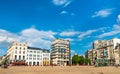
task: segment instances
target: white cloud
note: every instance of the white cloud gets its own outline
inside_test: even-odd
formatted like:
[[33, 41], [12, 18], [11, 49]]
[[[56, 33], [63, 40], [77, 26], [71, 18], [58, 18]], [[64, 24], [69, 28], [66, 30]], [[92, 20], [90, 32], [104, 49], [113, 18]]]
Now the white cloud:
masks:
[[73, 16], [75, 15], [75, 13], [66, 11], [61, 11], [60, 14], [67, 14]]
[[95, 17], [102, 17], [103, 18], [108, 16], [113, 13], [112, 12], [113, 9], [105, 9], [95, 12], [93, 16], [92, 15], [93, 19]]
[[71, 50], [71, 57], [72, 57], [76, 54], [78, 54], [74, 51], [76, 50]]
[[64, 38], [65, 40], [69, 40], [71, 42], [75, 40], [71, 38], [70, 38]]
[[5, 53], [4, 50], [0, 49], [0, 52], [1, 54]]
[[82, 38], [93, 33], [94, 32], [98, 31], [96, 30], [87, 30], [89, 31], [83, 32], [79, 35], [79, 38]]
[[92, 30], [88, 30], [85, 32], [81, 32], [79, 36], [77, 37], [81, 40], [85, 37], [91, 37], [90, 34], [91, 34], [98, 31], [102, 31], [107, 28], [109, 27], [103, 27], [101, 28], [100, 28]]
[[86, 45], [82, 47], [88, 48], [91, 48], [92, 47], [92, 43], [94, 42], [91, 42]]
[[110, 30], [112, 31], [106, 32], [98, 36], [98, 38], [103, 38], [104, 37], [111, 36], [115, 35], [120, 34], [120, 22], [119, 24], [120, 20], [120, 15], [118, 15], [117, 22], [117, 24], [113, 25], [112, 29]]
[[61, 14], [67, 14], [69, 12], [66, 11], [62, 11]]
[[108, 32], [106, 32], [98, 36], [98, 38], [101, 38], [114, 35], [119, 34], [120, 34], [120, 25], [113, 25], [112, 31]]
[[59, 6], [63, 5], [65, 7], [69, 5], [72, 1], [73, 0], [55, 0], [51, 1], [56, 5]]
[[50, 44], [53, 39], [55, 39], [54, 34], [55, 36], [56, 32], [50, 31], [36, 30], [38, 29], [33, 28], [29, 28], [27, 29], [26, 29], [16, 34], [12, 33], [2, 29], [0, 29], [0, 47], [8, 47], [9, 44], [13, 41], [23, 42], [27, 42], [29, 44], [27, 45], [38, 47], [49, 49], [50, 48]]
[[81, 32], [75, 31], [62, 31], [64, 32], [60, 33], [60, 36], [74, 36], [80, 33]]
[[118, 15], [117, 23], [120, 24], [120, 15]]

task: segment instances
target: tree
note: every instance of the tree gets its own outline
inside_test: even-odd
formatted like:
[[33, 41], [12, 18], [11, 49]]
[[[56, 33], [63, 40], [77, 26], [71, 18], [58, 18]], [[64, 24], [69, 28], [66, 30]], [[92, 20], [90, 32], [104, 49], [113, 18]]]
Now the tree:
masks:
[[86, 65], [90, 64], [90, 59], [86, 58], [85, 57], [84, 62]]
[[79, 64], [82, 65], [84, 64], [84, 57], [83, 56], [79, 56]]
[[73, 65], [77, 65], [79, 62], [79, 56], [78, 55], [74, 55], [72, 58], [72, 63]]

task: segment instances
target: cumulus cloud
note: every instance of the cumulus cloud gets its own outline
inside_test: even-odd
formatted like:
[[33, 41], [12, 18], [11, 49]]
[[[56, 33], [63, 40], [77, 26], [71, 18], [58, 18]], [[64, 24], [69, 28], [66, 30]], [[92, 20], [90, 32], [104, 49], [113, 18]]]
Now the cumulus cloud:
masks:
[[94, 18], [95, 17], [100, 17], [104, 18], [110, 16], [108, 15], [112, 14], [113, 9], [102, 9], [104, 10], [96, 11], [92, 17]]
[[106, 32], [98, 36], [98, 38], [103, 38], [104, 37], [111, 36], [115, 35], [120, 34], [120, 15], [118, 15], [117, 22], [117, 24], [113, 25], [112, 29], [110, 30], [112, 31]]
[[9, 44], [13, 41], [23, 42], [27, 42], [29, 44], [27, 45], [38, 47], [49, 49], [50, 48], [50, 44], [53, 39], [55, 39], [54, 34], [55, 36], [56, 32], [50, 31], [48, 31], [38, 30], [32, 27], [33, 28], [29, 28], [22, 31], [16, 34], [10, 32], [2, 29], [0, 29], [0, 47], [8, 47]]
[[61, 5], [65, 7], [69, 5], [72, 1], [73, 0], [52, 0], [53, 4], [58, 6], [62, 6]]

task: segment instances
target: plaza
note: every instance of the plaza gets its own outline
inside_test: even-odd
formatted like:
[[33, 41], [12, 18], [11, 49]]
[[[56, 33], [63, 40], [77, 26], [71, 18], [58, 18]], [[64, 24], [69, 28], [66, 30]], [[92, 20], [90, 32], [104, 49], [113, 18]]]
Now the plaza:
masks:
[[119, 67], [117, 68], [114, 66], [101, 67], [87, 66], [52, 66], [54, 67], [50, 66], [10, 66], [6, 69], [4, 69], [0, 68], [0, 74], [119, 74], [120, 72], [120, 68]]

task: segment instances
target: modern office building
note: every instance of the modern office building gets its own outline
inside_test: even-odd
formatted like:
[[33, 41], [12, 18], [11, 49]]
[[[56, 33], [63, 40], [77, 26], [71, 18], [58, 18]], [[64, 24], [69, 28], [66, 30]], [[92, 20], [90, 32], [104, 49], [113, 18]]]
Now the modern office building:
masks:
[[13, 42], [8, 48], [7, 55], [7, 59], [8, 59], [10, 64], [17, 63], [23, 63], [29, 65], [51, 65], [48, 63], [49, 64], [45, 64], [43, 63], [44, 55], [42, 54], [47, 54], [46, 58], [48, 59], [46, 60], [50, 62], [50, 51], [48, 50], [39, 48], [31, 47], [28, 46], [27, 43]]
[[70, 54], [70, 44], [69, 40], [58, 39], [54, 40], [51, 44], [51, 50], [52, 48], [51, 53], [51, 64], [54, 65], [64, 66], [72, 64], [71, 63], [71, 61], [70, 57], [71, 59]]

